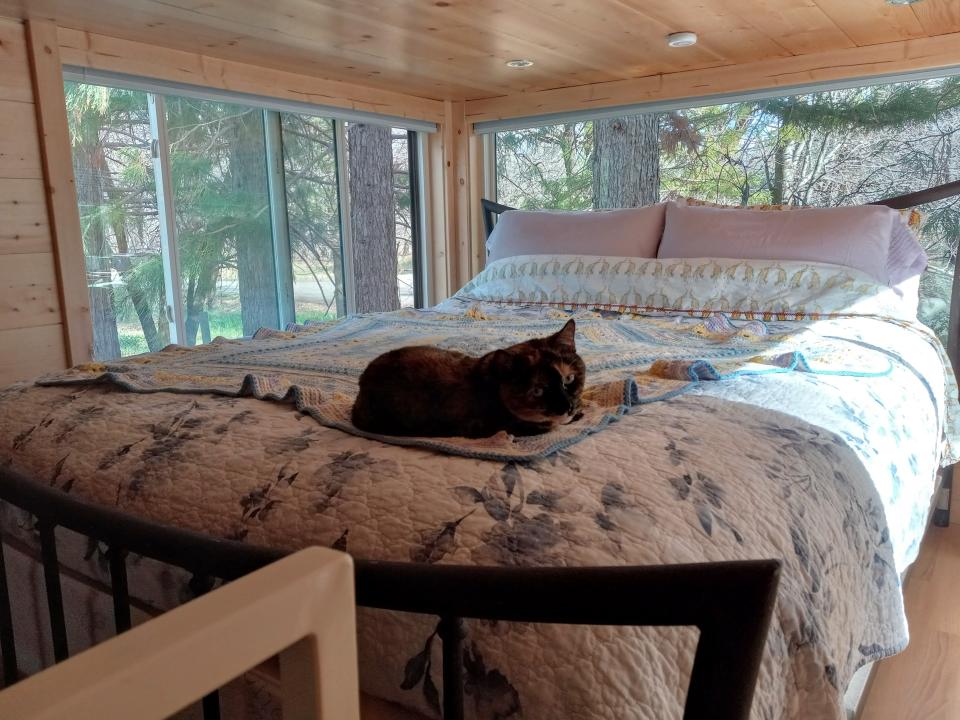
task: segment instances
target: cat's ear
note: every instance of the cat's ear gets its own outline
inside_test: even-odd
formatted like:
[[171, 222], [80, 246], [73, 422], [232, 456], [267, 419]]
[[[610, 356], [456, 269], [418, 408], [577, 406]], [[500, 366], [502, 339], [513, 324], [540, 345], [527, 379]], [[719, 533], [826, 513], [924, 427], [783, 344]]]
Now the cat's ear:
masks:
[[576, 327], [574, 319], [570, 319], [561, 330], [548, 338], [548, 342], [555, 347], [567, 352], [576, 352], [575, 339]]

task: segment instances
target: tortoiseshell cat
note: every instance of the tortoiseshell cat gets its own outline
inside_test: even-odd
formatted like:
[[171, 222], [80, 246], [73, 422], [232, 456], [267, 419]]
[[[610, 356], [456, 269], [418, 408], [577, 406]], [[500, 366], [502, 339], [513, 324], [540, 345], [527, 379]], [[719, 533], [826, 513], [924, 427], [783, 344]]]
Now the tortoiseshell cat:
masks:
[[575, 322], [571, 319], [558, 333], [544, 338], [537, 338], [477, 357], [429, 346], [400, 348], [386, 353], [373, 360], [359, 378], [359, 392], [352, 410], [352, 423], [361, 430], [389, 435], [446, 437], [463, 436], [472, 438], [487, 437], [503, 430], [515, 435], [530, 435], [543, 433], [578, 419], [586, 368], [575, 347]]

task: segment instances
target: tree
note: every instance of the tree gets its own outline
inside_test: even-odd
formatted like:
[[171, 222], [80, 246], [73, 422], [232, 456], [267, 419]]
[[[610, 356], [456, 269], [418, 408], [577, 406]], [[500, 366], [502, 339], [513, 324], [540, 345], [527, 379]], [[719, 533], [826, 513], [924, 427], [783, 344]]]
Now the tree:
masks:
[[593, 121], [593, 206], [600, 209], [640, 207], [658, 202], [660, 195], [660, 151], [661, 137], [659, 116], [655, 114], [643, 114], [611, 119]]
[[350, 212], [353, 252], [353, 273], [357, 312], [375, 312], [399, 309], [400, 305], [397, 278], [397, 258], [394, 197], [393, 157], [390, 128], [361, 123], [350, 124], [348, 134], [348, 149]]
[[242, 206], [248, 208], [263, 207], [263, 211], [238, 218], [233, 239], [236, 250], [238, 287], [243, 333], [250, 336], [262, 327], [279, 327], [276, 273], [269, 213], [263, 203], [268, 196], [267, 177], [265, 171], [265, 157], [262, 150], [264, 133], [262, 113], [248, 112], [238, 116], [229, 131], [234, 136], [229, 151], [230, 189]]

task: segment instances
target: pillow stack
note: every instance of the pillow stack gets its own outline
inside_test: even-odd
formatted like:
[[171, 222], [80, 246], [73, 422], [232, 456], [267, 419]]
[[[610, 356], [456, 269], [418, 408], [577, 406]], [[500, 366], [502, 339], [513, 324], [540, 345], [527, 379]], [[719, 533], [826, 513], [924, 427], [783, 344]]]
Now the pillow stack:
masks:
[[919, 224], [920, 216], [916, 211], [899, 212], [886, 207], [873, 205], [829, 208], [814, 208], [766, 205], [743, 207], [717, 205], [688, 198], [679, 202], [672, 201], [634, 209], [577, 212], [509, 210], [501, 215], [487, 242], [488, 261], [521, 255], [542, 254], [573, 254], [649, 258], [685, 258], [706, 257], [817, 262], [841, 265], [861, 270], [881, 284], [893, 287], [924, 272], [928, 259], [909, 225]]

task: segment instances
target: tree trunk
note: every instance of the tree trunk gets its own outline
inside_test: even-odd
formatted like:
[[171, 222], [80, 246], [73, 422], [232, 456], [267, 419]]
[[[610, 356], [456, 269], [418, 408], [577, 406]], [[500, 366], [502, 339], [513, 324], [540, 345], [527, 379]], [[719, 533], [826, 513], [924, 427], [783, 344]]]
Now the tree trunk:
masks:
[[363, 124], [351, 124], [348, 133], [348, 153], [350, 212], [354, 268], [354, 283], [357, 312], [374, 312], [395, 310], [400, 308], [397, 275], [397, 262], [391, 133], [389, 128]]
[[785, 147], [782, 140], [778, 138], [777, 144], [774, 151], [774, 161], [773, 176], [771, 186], [771, 203], [775, 205], [780, 205], [784, 203], [785, 189], [785, 166], [786, 162], [785, 155]]
[[103, 154], [98, 139], [94, 145], [81, 144], [74, 150], [73, 159], [78, 201], [85, 223], [84, 242], [86, 254], [86, 265], [90, 299], [90, 308], [93, 327], [93, 357], [97, 360], [111, 360], [122, 356], [113, 298], [113, 287], [111, 283], [111, 258], [113, 254], [108, 241], [100, 207], [105, 201], [103, 176], [108, 170], [103, 163]]
[[593, 200], [595, 209], [631, 208], [653, 204], [659, 201], [659, 179], [660, 141], [659, 116], [655, 114], [644, 114], [620, 118], [593, 121]]
[[234, 121], [237, 137], [231, 148], [230, 168], [235, 192], [247, 206], [239, 209], [238, 226], [235, 235], [238, 281], [243, 331], [244, 335], [251, 335], [262, 327], [279, 328], [276, 275], [268, 203], [268, 194], [265, 159], [263, 153], [264, 142], [262, 114], [258, 112], [246, 112]]
[[[125, 280], [125, 288], [138, 317], [149, 351], [154, 352], [160, 350], [162, 345], [155, 322], [152, 316], [150, 299], [142, 288], [131, 282], [126, 278], [134, 268], [129, 256], [129, 244], [127, 239], [125, 222], [126, 218], [115, 213], [110, 213], [110, 222], [117, 246], [117, 254], [111, 258], [113, 267]], [[117, 192], [112, 178], [108, 172], [103, 172], [102, 181], [103, 190], [107, 196], [115, 196]], [[103, 157], [102, 166], [106, 168], [106, 161]]]

